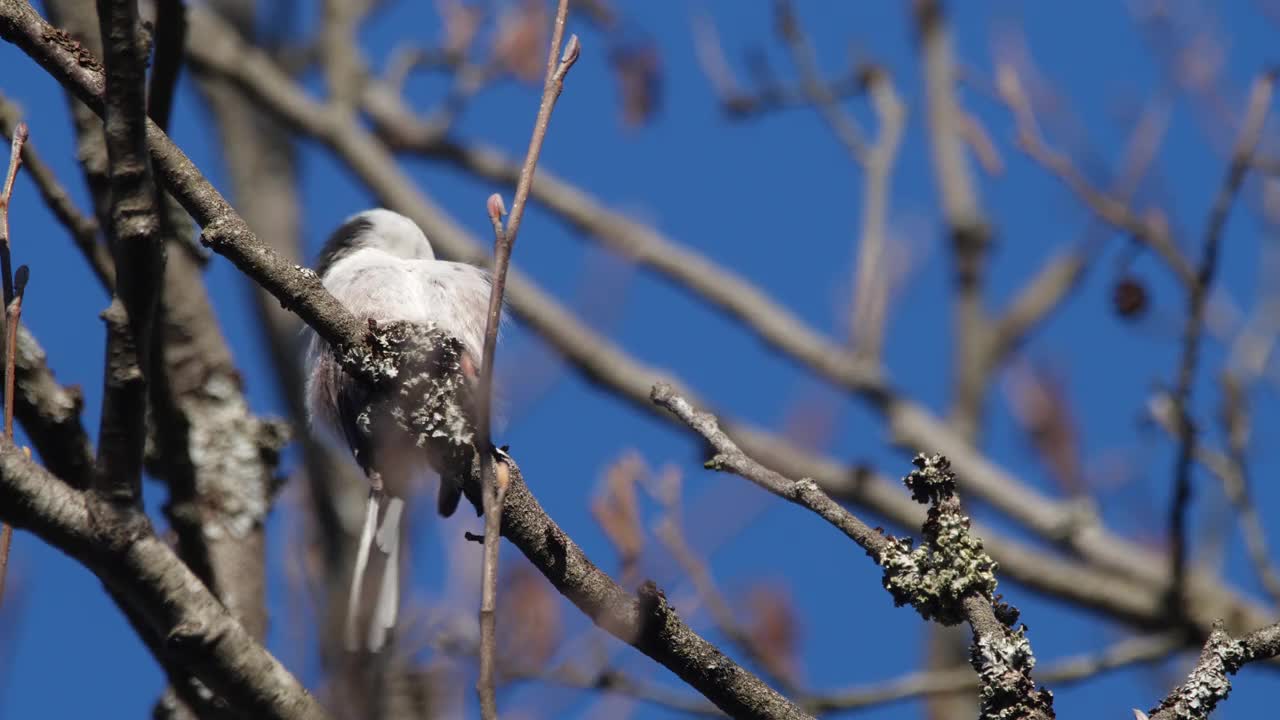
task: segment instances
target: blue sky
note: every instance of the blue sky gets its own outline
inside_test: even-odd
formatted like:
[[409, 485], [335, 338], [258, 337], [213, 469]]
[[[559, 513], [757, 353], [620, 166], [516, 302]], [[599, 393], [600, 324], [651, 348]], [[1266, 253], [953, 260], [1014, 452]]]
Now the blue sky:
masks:
[[[655, 41], [664, 63], [662, 107], [652, 125], [622, 129], [605, 38], [581, 25], [584, 52], [557, 107], [542, 165], [754, 281], [814, 327], [838, 334], [853, 272], [862, 177], [814, 112], [799, 109], [735, 123], [722, 116], [693, 54], [690, 16], [709, 11], [741, 78], [746, 51], [763, 47], [783, 78], [791, 71], [772, 34], [770, 2], [653, 2], [617, 1], [632, 34]], [[613, 550], [586, 509], [602, 472], [625, 451], [635, 449], [654, 467], [672, 462], [684, 469], [691, 543], [710, 555], [717, 582], [736, 596], [760, 582], [783, 584], [800, 617], [803, 679], [818, 689], [876, 682], [917, 669], [925, 633], [914, 612], [894, 608], [866, 556], [814, 518], [736, 479], [704, 473], [690, 439], [613, 399], [566, 370], [535, 402], [516, 408], [504, 437], [547, 510], [601, 565], [616, 570]], [[954, 3], [956, 45], [963, 63], [990, 77], [994, 31], [1003, 24], [1023, 27], [1038, 66], [1070, 108], [1044, 122], [1052, 142], [1071, 148], [1095, 182], [1106, 181], [1139, 109], [1163, 97], [1171, 110], [1167, 140], [1139, 197], [1164, 207], [1180, 240], [1196, 248], [1207, 208], [1224, 172], [1224, 129], [1174, 84], [1171, 71], [1124, 3]], [[908, 457], [885, 449], [885, 434], [874, 415], [659, 279], [631, 270], [535, 207], [527, 215], [515, 253], [516, 264], [644, 362], [674, 371], [727, 414], [778, 429], [805, 402], [831, 407], [835, 422], [821, 449], [839, 459], [872, 461], [889, 476], [909, 470]], [[1025, 353], [1065, 377], [1088, 471], [1099, 478], [1118, 465], [1128, 468], [1126, 483], [1097, 489], [1108, 523], [1133, 538], [1159, 544], [1174, 460], [1169, 443], [1140, 422], [1146, 397], [1175, 373], [1183, 297], [1159, 262], [1143, 255], [1131, 267], [1152, 292], [1151, 317], [1137, 325], [1116, 319], [1108, 305], [1124, 243], [1113, 237], [1081, 288], [1029, 344]], [[0, 717], [144, 717], [164, 684], [160, 672], [90, 573], [27, 534], [18, 534], [0, 636]], [[890, 376], [922, 403], [943, 411], [950, 377], [949, 269], [924, 131], [920, 75], [904, 3], [810, 2], [797, 5], [826, 69], [844, 68], [850, 48], [888, 68], [910, 111], [907, 132], [893, 180], [890, 231], [912, 252], [913, 268], [890, 317], [886, 358]], [[15, 259], [33, 270], [23, 317], [44, 346], [59, 380], [86, 390], [86, 426], [95, 429], [100, 405], [103, 292], [23, 178], [10, 216]], [[964, 98], [1001, 149], [1006, 168], [998, 177], [979, 173], [982, 204], [996, 231], [988, 301], [1002, 305], [1028, 274], [1089, 229], [1089, 218], [1057, 181], [1012, 149], [1013, 125], [1003, 107], [973, 91]], [[57, 85], [16, 49], [2, 46], [0, 91], [25, 107], [34, 144], [86, 209], [64, 99]], [[1226, 69], [1216, 89], [1230, 110], [1240, 108], [1252, 78], [1268, 64], [1280, 26], [1262, 14], [1260, 3], [1229, 3], [1197, 24], [1223, 38]], [[257, 411], [281, 410], [239, 274], [217, 258], [208, 267], [211, 292]], [[1123, 636], [1125, 629], [1005, 584], [1001, 591], [1021, 608], [1040, 662], [1099, 648]], [[1055, 689], [1062, 717], [1108, 716], [1150, 706], [1170, 687], [1179, 665], [1114, 672], [1084, 686]], [[306, 239], [313, 253], [331, 227], [372, 200], [321, 147], [302, 144]], [[1264, 227], [1254, 183], [1226, 229], [1219, 286], [1222, 297], [1247, 310], [1255, 304]], [[522, 154], [538, 99], [531, 88], [508, 85], [482, 95], [467, 110], [456, 133]], [[406, 164], [415, 180], [479, 237], [489, 238], [483, 200], [496, 189], [449, 169], [413, 159]], [[399, 42], [430, 42], [440, 32], [432, 4], [404, 2], [378, 15], [361, 33], [361, 44], [377, 69]], [[1054, 493], [1053, 484], [1013, 421], [997, 383], [983, 449], [1028, 482]], [[228, 182], [201, 105], [184, 77], [172, 134], [219, 187]], [[1264, 519], [1280, 498], [1273, 481], [1280, 459], [1264, 441], [1277, 420], [1274, 385], [1256, 393], [1251, 469]], [[271, 646], [289, 663], [292, 642], [280, 551], [293, 523], [279, 508], [268, 526], [274, 548]], [[1248, 669], [1217, 718], [1257, 717], [1280, 684], [1274, 670]], [[1222, 366], [1223, 347], [1208, 342], [1193, 405], [1217, 442], [1215, 368]], [[1234, 528], [1217, 563], [1235, 586], [1262, 597]], [[536, 340], [516, 324], [499, 356], [500, 374], [541, 353]], [[617, 654], [628, 670], [666, 685], [675, 680], [627, 648]], [[590, 717], [601, 705], [555, 690], [564, 717]], [[424, 593], [442, 573], [430, 542], [416, 571]], [[1213, 477], [1196, 473], [1198, 509], [1222, 506]], [[430, 108], [440, 87], [425, 80], [409, 84], [412, 105]], [[675, 568], [647, 566], [675, 595], [688, 594]], [[503, 694], [502, 707], [516, 709], [535, 695], [527, 686]], [[869, 719], [918, 713], [912, 703], [863, 713]], [[146, 487], [149, 508], [161, 505], [164, 490], [153, 482]], [[873, 119], [861, 101], [848, 103], [865, 127]], [[449, 531], [476, 530], [471, 518], [456, 517]], [[662, 711], [641, 706], [635, 718], [667, 718]], [[294, 666], [305, 682], [316, 682], [314, 667]], [[584, 622], [565, 604], [566, 623], [580, 629]], [[692, 622], [716, 637], [705, 613]], [[607, 313], [597, 307], [603, 290], [612, 304]]]

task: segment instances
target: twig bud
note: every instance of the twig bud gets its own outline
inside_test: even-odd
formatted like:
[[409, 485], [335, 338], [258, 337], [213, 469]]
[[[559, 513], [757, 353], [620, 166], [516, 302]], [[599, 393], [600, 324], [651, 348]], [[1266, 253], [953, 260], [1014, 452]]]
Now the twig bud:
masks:
[[572, 34], [565, 47], [560, 61], [562, 65], [571, 65], [575, 63], [580, 53], [581, 45], [577, 34]]
[[500, 219], [506, 215], [506, 211], [505, 204], [502, 197], [499, 193], [494, 193], [487, 199], [487, 211], [490, 218], [494, 220]]

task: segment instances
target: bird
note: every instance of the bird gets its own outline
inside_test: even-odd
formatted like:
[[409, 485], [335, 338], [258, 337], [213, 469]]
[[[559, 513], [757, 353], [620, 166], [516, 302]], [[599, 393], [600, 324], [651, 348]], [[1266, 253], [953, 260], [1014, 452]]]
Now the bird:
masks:
[[[374, 208], [349, 216], [327, 239], [313, 267], [325, 288], [353, 315], [374, 325], [402, 322], [432, 328], [454, 339], [459, 347], [459, 367], [467, 381], [478, 383], [488, 316], [491, 276], [487, 270], [468, 264], [437, 259], [428, 238], [413, 220], [388, 209]], [[447, 471], [441, 458], [428, 447], [420, 447], [411, 434], [397, 430], [393, 423], [371, 423], [367, 414], [379, 401], [365, 383], [344, 371], [328, 344], [312, 331], [307, 358], [306, 404], [312, 429], [345, 443], [370, 482], [370, 493], [352, 578], [345, 635], [348, 649], [355, 651], [360, 646], [356, 615], [364, 573], [375, 542], [387, 561], [365, 646], [374, 653], [384, 645], [387, 632], [394, 626], [399, 594], [397, 571], [399, 524], [403, 503], [399, 498], [388, 498], [383, 476], [392, 473], [408, 479], [433, 471], [441, 476], [436, 508], [442, 517], [452, 516], [462, 496], [461, 478]], [[375, 530], [380, 509], [384, 510], [382, 524]]]

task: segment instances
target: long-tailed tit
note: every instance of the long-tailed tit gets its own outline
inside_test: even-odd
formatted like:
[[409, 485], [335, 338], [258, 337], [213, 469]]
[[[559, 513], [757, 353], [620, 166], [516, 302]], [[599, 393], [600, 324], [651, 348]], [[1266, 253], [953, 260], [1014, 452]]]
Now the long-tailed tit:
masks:
[[[380, 324], [406, 322], [437, 330], [460, 343], [459, 365], [464, 376], [472, 383], [478, 378], [491, 284], [488, 271], [466, 264], [437, 260], [426, 236], [411, 219], [385, 209], [373, 209], [351, 216], [328, 238], [315, 267], [325, 287], [355, 316]], [[376, 423], [368, 415], [382, 411], [364, 383], [343, 371], [327, 343], [313, 336], [308, 357], [307, 405], [312, 424], [344, 440], [372, 485], [353, 576], [347, 621], [347, 645], [353, 650], [357, 644], [355, 618], [364, 573], [374, 541], [386, 557], [387, 563], [366, 646], [376, 652], [395, 620], [398, 596], [397, 569], [401, 500], [389, 498], [380, 528], [374, 532], [384, 495], [384, 480], [392, 476], [405, 479], [433, 471], [441, 475], [437, 510], [446, 517], [455, 512], [461, 496], [461, 479], [449, 472], [439, 454], [407, 432], [396, 431], [394, 423]]]

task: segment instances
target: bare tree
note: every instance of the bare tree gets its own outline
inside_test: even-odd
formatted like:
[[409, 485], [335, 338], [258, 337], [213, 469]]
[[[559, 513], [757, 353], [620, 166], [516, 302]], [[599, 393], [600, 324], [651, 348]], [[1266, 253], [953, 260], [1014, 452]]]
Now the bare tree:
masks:
[[[91, 208], [83, 210], [36, 149], [48, 124], [0, 98], [0, 123], [13, 147], [0, 200], [0, 266], [5, 296], [5, 438], [0, 445], [0, 594], [3, 601], [11, 528], [31, 533], [95, 573], [170, 683], [154, 707], [161, 718], [448, 718], [464, 711], [454, 678], [473, 675], [481, 715], [557, 713], [552, 702], [521, 706], [510, 687], [566, 687], [691, 715], [802, 719], [923, 697], [930, 717], [1055, 718], [1053, 690], [1116, 669], [1199, 652], [1175, 687], [1152, 687], [1147, 713], [1116, 697], [1113, 711], [1157, 718], [1205, 718], [1229, 695], [1232, 676], [1251, 663], [1272, 668], [1280, 651], [1280, 581], [1250, 483], [1252, 417], [1280, 377], [1270, 363], [1280, 324], [1272, 283], [1231, 323], [1216, 318], [1227, 223], [1241, 204], [1261, 221], [1260, 265], [1274, 266], [1276, 161], [1269, 126], [1276, 74], [1259, 67], [1245, 99], [1213, 95], [1216, 68], [1179, 35], [1185, 23], [1172, 8], [1147, 9], [1132, 18], [1181, 85], [1175, 89], [1215, 122], [1223, 168], [1199, 233], [1183, 233], [1148, 190], [1168, 119], [1167, 101], [1138, 112], [1121, 162], [1098, 183], [1084, 143], [1062, 131], [1062, 103], [1014, 30], [997, 35], [989, 71], [957, 52], [952, 19], [941, 0], [903, 3], [919, 70], [864, 59], [832, 72], [795, 7], [775, 0], [772, 48], [739, 62], [710, 16], [693, 17], [693, 48], [716, 105], [733, 128], [785, 112], [813, 110], [859, 177], [850, 299], [837, 334], [814, 327], [762, 285], [592, 196], [582, 179], [557, 176], [542, 149], [558, 97], [575, 92], [574, 62], [610, 62], [624, 124], [644, 127], [659, 109], [663, 59], [656, 46], [634, 39], [622, 6], [602, 0], [437, 4], [441, 37], [427, 46], [404, 46], [377, 72], [359, 44], [360, 30], [389, 3], [324, 0], [313, 35], [293, 38], [287, 12], [265, 25], [251, 0], [188, 5], [178, 0], [48, 0], [43, 15], [24, 0], [0, 0], [0, 34], [63, 88]], [[304, 265], [302, 173], [296, 157], [303, 142], [320, 147], [357, 187], [419, 225], [443, 257], [493, 268], [475, 434], [456, 438], [448, 461], [485, 527], [481, 536], [451, 525], [450, 563], [471, 568], [477, 597], [411, 600], [387, 650], [355, 654], [338, 641], [363, 512], [364, 483], [348, 459], [308, 431], [296, 337], [303, 323], [331, 346], [346, 372], [373, 389], [395, 388], [399, 430], [426, 439], [442, 433], [439, 418], [470, 402], [457, 340], [432, 327], [366, 322], [341, 305]], [[746, 595], [720, 586], [694, 524], [715, 525], [716, 513], [691, 501], [679, 466], [651, 470], [628, 438], [588, 509], [609, 545], [578, 544], [545, 510], [533, 491], [556, 478], [528, 478], [489, 420], [499, 319], [504, 306], [556, 359], [525, 363], [517, 386], [546, 389], [559, 364], [692, 442], [707, 469], [736, 475], [835, 530], [815, 554], [832, 574], [872, 563], [891, 604], [912, 607], [931, 630], [920, 670], [886, 682], [877, 678], [873, 652], [848, 652], [849, 689], [816, 687], [799, 672], [798, 620], [835, 628], [850, 618], [802, 618], [777, 586]], [[531, 222], [557, 222], [722, 317], [834, 393], [862, 401], [899, 465], [839, 461], [810, 440], [828, 429], [820, 403], [801, 404], [802, 433], [757, 427], [716, 406], [673, 369], [649, 365], [510, 262], [527, 207]], [[1125, 239], [1111, 303], [1126, 320], [1152, 312], [1147, 284], [1130, 269], [1140, 258], [1178, 291], [1176, 365], [1145, 405], [1145, 426], [1160, 432], [1174, 454], [1154, 544], [1103, 517], [1066, 385], [1024, 348], [1068, 304], [1117, 238]], [[16, 177], [27, 177], [108, 295], [101, 417], [82, 420], [79, 390], [60, 384], [21, 311], [31, 268], [19, 265], [27, 238], [9, 236], [8, 212], [38, 199], [13, 193]], [[939, 412], [887, 367], [893, 310], [914, 278], [910, 248], [895, 229], [895, 172], [908, 142], [925, 146], [951, 280], [945, 292], [953, 343], [934, 373], [947, 378], [948, 405]], [[1062, 186], [1088, 217], [1083, 238], [1045, 261], [1002, 304], [991, 301], [1000, 223], [983, 197], [1012, 152]], [[205, 284], [205, 264], [226, 261], [241, 271], [287, 419], [256, 415]], [[1003, 581], [1115, 623], [1126, 635], [1088, 654], [1056, 660], [999, 590]], [[541, 82], [543, 88], [523, 161], [458, 131], [465, 109], [486, 90]], [[307, 688], [266, 648], [268, 572], [280, 571], [306, 602], [322, 679]], [[1195, 558], [1221, 540], [1195, 523], [1198, 491], [1217, 481], [1267, 603]], [[180, 73], [192, 79], [228, 177], [229, 201], [169, 136]], [[1019, 476], [985, 441], [1001, 379], [1010, 413], [1057, 490]], [[408, 170], [415, 158], [500, 189], [484, 205], [446, 210]], [[271, 568], [264, 524], [285, 487], [302, 536], [289, 543], [296, 567]], [[413, 109], [407, 84], [419, 72], [439, 76], [447, 88], [426, 113]], [[144, 474], [163, 484], [165, 533], [143, 508]], [[619, 658], [626, 645], [676, 676], [676, 689]], [[1217, 433], [1197, 411], [1211, 390], [1221, 401]], [[562, 618], [565, 599], [596, 627], [575, 633]], [[492, 223], [495, 250], [468, 230], [479, 217]], [[995, 110], [1013, 131], [1006, 139], [980, 119]], [[503, 538], [526, 559], [498, 565]], [[297, 468], [281, 467], [290, 441], [299, 448]], [[318, 68], [324, 92], [309, 91], [304, 75]], [[740, 482], [721, 496], [753, 498]], [[395, 487], [413, 501], [424, 487]], [[14, 439], [15, 417], [31, 449]], [[84, 427], [99, 422], [96, 445]]]

